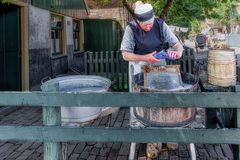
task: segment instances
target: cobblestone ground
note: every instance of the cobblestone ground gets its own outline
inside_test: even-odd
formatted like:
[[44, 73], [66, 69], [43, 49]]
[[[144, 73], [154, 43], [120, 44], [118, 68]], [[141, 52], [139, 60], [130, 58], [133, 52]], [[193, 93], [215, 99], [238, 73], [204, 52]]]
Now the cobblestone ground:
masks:
[[[67, 144], [67, 154], [68, 160], [127, 160], [129, 153], [130, 143], [107, 143], [85, 142], [78, 143], [76, 142], [72, 142]], [[43, 160], [43, 144], [38, 142], [2, 141], [0, 141], [0, 160], [6, 159], [7, 160]], [[42, 125], [42, 112], [40, 107], [36, 108], [23, 107], [11, 112], [2, 111], [4, 112], [0, 112], [0, 125]], [[231, 148], [227, 145], [217, 145], [199, 144], [195, 144], [197, 149], [197, 156], [199, 160], [223, 160], [232, 159], [232, 153]], [[129, 109], [121, 109], [116, 113], [112, 114], [112, 116], [107, 116], [99, 118], [92, 122], [89, 126], [99, 126], [122, 127], [127, 127], [129, 123]], [[190, 158], [188, 145], [181, 144], [177, 150], [171, 151], [167, 150], [163, 150], [158, 159], [161, 160], [189, 160]], [[143, 145], [137, 144], [136, 153], [137, 157], [136, 159], [142, 160], [147, 159], [143, 147]]]

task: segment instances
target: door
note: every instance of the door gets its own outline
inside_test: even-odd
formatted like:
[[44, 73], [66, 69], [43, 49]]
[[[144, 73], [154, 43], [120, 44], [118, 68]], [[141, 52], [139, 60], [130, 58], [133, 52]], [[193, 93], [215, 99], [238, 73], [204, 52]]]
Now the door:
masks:
[[7, 4], [0, 4], [0, 90], [3, 91], [20, 91], [21, 89], [21, 57], [20, 52], [21, 54], [20, 41], [20, 8], [16, 6]]

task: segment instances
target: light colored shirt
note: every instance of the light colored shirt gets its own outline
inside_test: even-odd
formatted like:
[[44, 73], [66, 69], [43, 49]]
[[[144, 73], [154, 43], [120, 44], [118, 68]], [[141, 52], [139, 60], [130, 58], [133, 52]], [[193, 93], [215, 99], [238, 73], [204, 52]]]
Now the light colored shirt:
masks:
[[[125, 30], [120, 50], [122, 51], [126, 51], [130, 53], [134, 53], [135, 44], [133, 32], [130, 26], [128, 25]], [[163, 24], [163, 36], [164, 42], [166, 42], [171, 46], [175, 45], [178, 41], [178, 39], [169, 28], [167, 24], [164, 21]]]

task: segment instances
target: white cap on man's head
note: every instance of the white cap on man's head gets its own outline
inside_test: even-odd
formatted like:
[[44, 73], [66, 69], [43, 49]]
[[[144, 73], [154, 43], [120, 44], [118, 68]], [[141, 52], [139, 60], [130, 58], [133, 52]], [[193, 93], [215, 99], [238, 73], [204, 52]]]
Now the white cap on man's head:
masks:
[[153, 22], [154, 18], [153, 8], [151, 4], [145, 3], [147, 4], [143, 4], [137, 5], [134, 11], [136, 17], [139, 22], [147, 23], [152, 22]]

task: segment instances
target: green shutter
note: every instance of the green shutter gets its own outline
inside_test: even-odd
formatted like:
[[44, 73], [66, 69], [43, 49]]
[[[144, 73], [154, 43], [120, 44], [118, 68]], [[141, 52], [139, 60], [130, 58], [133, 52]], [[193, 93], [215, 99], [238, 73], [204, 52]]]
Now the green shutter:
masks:
[[21, 66], [20, 45], [20, 15], [20, 10], [18, 7], [11, 5], [0, 5], [0, 90], [21, 90]]

